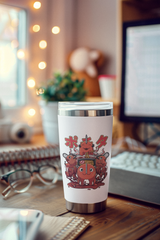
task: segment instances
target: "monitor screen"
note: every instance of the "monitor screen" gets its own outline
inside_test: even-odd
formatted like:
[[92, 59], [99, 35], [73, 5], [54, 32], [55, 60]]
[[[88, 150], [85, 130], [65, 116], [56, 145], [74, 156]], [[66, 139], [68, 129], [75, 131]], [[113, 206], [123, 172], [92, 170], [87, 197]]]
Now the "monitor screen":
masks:
[[160, 122], [160, 19], [155, 19], [151, 20], [128, 22], [123, 23], [123, 35], [122, 58], [122, 66], [121, 99], [120, 120], [124, 121], [141, 122]]

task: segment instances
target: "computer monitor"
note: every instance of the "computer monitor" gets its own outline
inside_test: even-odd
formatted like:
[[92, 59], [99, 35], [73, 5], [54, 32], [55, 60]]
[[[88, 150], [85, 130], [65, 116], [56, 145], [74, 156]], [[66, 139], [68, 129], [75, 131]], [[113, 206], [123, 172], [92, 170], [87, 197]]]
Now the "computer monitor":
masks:
[[123, 26], [122, 67], [121, 97], [120, 120], [129, 122], [160, 123], [160, 18], [158, 19], [146, 20], [140, 21], [124, 22]]

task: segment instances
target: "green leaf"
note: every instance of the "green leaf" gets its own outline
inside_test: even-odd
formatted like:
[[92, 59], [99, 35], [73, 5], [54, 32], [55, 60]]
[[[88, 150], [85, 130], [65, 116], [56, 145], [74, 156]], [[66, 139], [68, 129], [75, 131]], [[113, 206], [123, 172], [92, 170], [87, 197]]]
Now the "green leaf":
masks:
[[84, 88], [84, 84], [85, 80], [83, 78], [82, 80], [78, 79], [75, 80], [73, 77], [73, 72], [70, 70], [62, 74], [59, 72], [54, 72], [53, 75], [53, 79], [49, 79], [45, 82], [41, 84], [41, 85], [37, 90], [41, 89], [40, 97], [45, 100], [48, 101], [79, 101], [85, 99], [87, 92]]

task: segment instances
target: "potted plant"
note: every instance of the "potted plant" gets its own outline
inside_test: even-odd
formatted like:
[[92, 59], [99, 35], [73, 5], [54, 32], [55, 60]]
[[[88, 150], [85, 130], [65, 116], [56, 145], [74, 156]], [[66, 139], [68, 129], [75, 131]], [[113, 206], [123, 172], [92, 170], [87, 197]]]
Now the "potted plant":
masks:
[[58, 129], [58, 102], [61, 101], [84, 101], [87, 92], [84, 88], [83, 86], [84, 84], [84, 80], [80, 80], [76, 78], [74, 73], [70, 71], [68, 71], [63, 74], [58, 72], [53, 73], [53, 78], [47, 81], [43, 84], [40, 86], [36, 88], [36, 94], [41, 97], [42, 100], [39, 103], [41, 110], [42, 118], [42, 122], [44, 134], [47, 142], [53, 144], [59, 144]]

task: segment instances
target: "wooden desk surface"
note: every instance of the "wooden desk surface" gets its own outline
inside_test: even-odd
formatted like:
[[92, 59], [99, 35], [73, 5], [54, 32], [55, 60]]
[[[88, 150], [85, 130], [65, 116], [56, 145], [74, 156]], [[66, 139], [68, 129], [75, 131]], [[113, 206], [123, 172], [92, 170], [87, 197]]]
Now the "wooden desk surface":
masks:
[[[78, 239], [88, 240], [92, 239], [93, 240], [109, 239], [120, 240], [140, 239], [151, 240], [160, 240], [160, 211], [159, 207], [154, 205], [145, 203], [138, 201], [112, 195], [109, 195], [107, 202], [107, 207], [105, 211], [99, 213], [93, 214], [79, 214], [70, 212], [66, 209], [64, 196], [63, 195], [63, 191], [62, 182], [60, 181], [54, 186], [47, 188], [39, 182], [35, 181], [31, 187], [28, 192], [21, 194], [10, 193], [9, 197], [5, 201], [0, 194], [0, 206], [1, 207], [28, 208], [33, 209], [39, 209], [45, 214], [53, 216], [64, 216], [68, 217], [73, 216], [83, 216], [87, 220], [91, 222], [90, 226]], [[1, 144], [0, 150], [4, 151], [9, 149], [11, 150], [17, 148], [30, 147], [43, 146], [47, 144], [44, 138], [41, 134], [40, 136], [34, 136], [32, 139], [30, 144], [23, 145], [11, 144]], [[5, 188], [4, 185], [0, 184], [0, 193]]]
[[[112, 195], [109, 195], [107, 202], [107, 207], [105, 211], [99, 213], [93, 214], [79, 214], [70, 212], [66, 209], [64, 196], [63, 195], [63, 188], [61, 180], [55, 185], [50, 188], [48, 188], [35, 180], [28, 192], [21, 194], [10, 193], [9, 197], [5, 201], [0, 194], [0, 198], [0, 207], [6, 207], [38, 209], [44, 213], [53, 216], [64, 216], [68, 217], [73, 216], [83, 216], [87, 220], [91, 222], [90, 226], [78, 239], [88, 240], [92, 239], [93, 240], [111, 239], [118, 240], [133, 240], [137, 239], [152, 240], [160, 240], [160, 208], [155, 205], [145, 203], [138, 201]], [[4, 151], [10, 149], [41, 146], [47, 145], [43, 135], [38, 136], [34, 136], [32, 139], [30, 144], [23, 145], [11, 144], [1, 144], [0, 150]], [[6, 187], [0, 183], [0, 193]]]
[[[160, 240], [160, 210], [157, 206], [145, 203], [138, 201], [116, 196], [110, 195], [107, 200], [107, 206], [106, 210], [95, 214], [79, 214], [70, 212], [66, 210], [64, 197], [63, 196], [63, 190], [62, 181], [60, 181], [54, 186], [47, 188], [36, 180], [27, 193], [19, 194], [11, 193], [5, 201], [0, 195], [0, 207], [6, 207], [38, 209], [44, 212], [44, 214], [48, 214], [52, 216], [64, 216], [68, 217], [73, 216], [83, 216], [87, 220], [91, 222], [90, 226], [78, 239], [88, 240], [92, 239], [93, 240], [111, 239], [118, 240], [131, 239]], [[1, 192], [5, 185], [0, 184], [0, 190]]]

